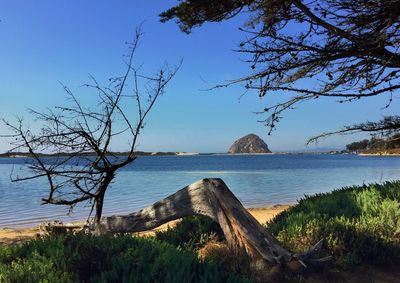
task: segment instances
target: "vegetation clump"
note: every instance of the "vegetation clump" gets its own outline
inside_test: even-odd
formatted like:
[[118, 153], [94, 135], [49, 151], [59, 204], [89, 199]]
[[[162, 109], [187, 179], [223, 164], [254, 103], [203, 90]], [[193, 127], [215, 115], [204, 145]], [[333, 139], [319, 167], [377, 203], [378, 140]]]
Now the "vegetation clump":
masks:
[[160, 231], [156, 233], [156, 238], [162, 241], [167, 242], [177, 247], [186, 249], [195, 250], [204, 247], [204, 245], [210, 241], [220, 241], [224, 240], [224, 236], [222, 231], [219, 225], [214, 221], [208, 217], [200, 215], [196, 215], [194, 216], [190, 216], [183, 219], [173, 228], [169, 228], [164, 231]]
[[378, 184], [349, 187], [334, 191], [330, 193], [318, 194], [311, 197], [307, 196], [296, 205], [279, 215], [266, 226], [283, 246], [293, 251], [304, 251], [319, 239], [325, 239], [325, 252], [333, 255], [337, 263], [344, 268], [360, 264], [370, 264], [381, 265], [400, 260], [400, 181]]
[[133, 282], [249, 282], [235, 274], [227, 274], [214, 262], [206, 260], [200, 261], [196, 253], [188, 250], [179, 250], [171, 245], [151, 238], [142, 238], [127, 236], [119, 236], [115, 237], [108, 235], [102, 236], [74, 235], [68, 234], [64, 236], [50, 237], [42, 239], [36, 239], [19, 246], [10, 246], [0, 247], [0, 282]]

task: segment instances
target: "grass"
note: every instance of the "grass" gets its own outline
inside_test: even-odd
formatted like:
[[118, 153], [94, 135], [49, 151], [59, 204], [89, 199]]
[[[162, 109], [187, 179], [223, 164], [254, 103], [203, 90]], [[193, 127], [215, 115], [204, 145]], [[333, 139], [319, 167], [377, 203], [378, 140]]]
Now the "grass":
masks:
[[158, 231], [156, 234], [156, 238], [161, 241], [167, 242], [179, 248], [187, 249], [192, 250], [196, 250], [203, 247], [207, 243], [211, 241], [224, 241], [224, 236], [222, 230], [218, 224], [208, 217], [197, 215], [195, 216], [190, 216], [183, 219], [182, 221], [178, 222], [176, 226], [168, 229], [164, 231]]
[[235, 274], [226, 274], [217, 263], [208, 260], [200, 261], [196, 253], [188, 250], [179, 250], [170, 244], [159, 241], [153, 238], [140, 238], [128, 236], [107, 236], [67, 235], [33, 240], [22, 245], [0, 247], [0, 282], [138, 282], [250, 282]]
[[366, 264], [383, 265], [400, 259], [400, 181], [378, 184], [349, 187], [334, 191], [330, 193], [320, 194], [302, 199], [299, 203], [279, 215], [267, 225], [267, 229], [281, 242], [284, 247], [292, 251], [297, 252], [306, 250], [320, 239], [325, 239], [325, 253], [333, 255], [337, 264], [343, 267], [350, 267], [355, 265]]

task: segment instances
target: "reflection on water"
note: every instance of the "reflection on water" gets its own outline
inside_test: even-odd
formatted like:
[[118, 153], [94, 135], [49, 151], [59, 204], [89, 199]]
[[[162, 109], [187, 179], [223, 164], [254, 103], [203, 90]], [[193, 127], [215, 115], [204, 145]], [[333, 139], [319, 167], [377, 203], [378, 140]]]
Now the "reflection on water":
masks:
[[[301, 197], [342, 187], [351, 185], [400, 179], [400, 157], [374, 157], [339, 155], [244, 155], [239, 156], [219, 155], [211, 156], [163, 156], [141, 157], [133, 164], [125, 168], [118, 173], [112, 186], [107, 193], [104, 210], [105, 214], [128, 213], [142, 208], [200, 179], [215, 177], [222, 178], [229, 187], [246, 206], [252, 207], [294, 203]], [[68, 208], [49, 205], [41, 205], [40, 200], [47, 194], [47, 185], [45, 180], [36, 180], [20, 183], [11, 183], [10, 178], [10, 173], [14, 165], [15, 173], [22, 173], [26, 170], [23, 159], [0, 159], [0, 227], [21, 226], [31, 226], [44, 220], [57, 219], [67, 221], [85, 219], [91, 207], [81, 205], [75, 208], [72, 214], [67, 216]], [[50, 157], [46, 162], [52, 162]]]

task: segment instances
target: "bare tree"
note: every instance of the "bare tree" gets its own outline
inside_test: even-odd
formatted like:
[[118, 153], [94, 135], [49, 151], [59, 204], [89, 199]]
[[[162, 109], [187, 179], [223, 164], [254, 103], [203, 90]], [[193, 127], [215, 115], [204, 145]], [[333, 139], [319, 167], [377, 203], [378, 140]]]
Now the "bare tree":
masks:
[[[139, 73], [141, 67], [135, 67], [133, 63], [135, 53], [142, 33], [138, 28], [133, 42], [129, 46], [130, 50], [127, 56], [125, 73], [121, 76], [110, 79], [108, 85], [103, 87], [91, 76], [91, 82], [83, 86], [97, 93], [97, 101], [92, 101], [90, 107], [85, 107], [67, 86], [63, 86], [68, 98], [69, 105], [65, 106], [59, 106], [45, 112], [30, 110], [37, 122], [43, 125], [39, 131], [34, 132], [25, 124], [23, 119], [19, 118], [17, 123], [4, 122], [12, 132], [11, 137], [13, 147], [10, 152], [28, 151], [30, 155], [29, 161], [30, 175], [26, 176], [12, 176], [14, 182], [18, 182], [41, 178], [46, 178], [50, 188], [48, 196], [42, 199], [44, 204], [67, 205], [72, 209], [76, 204], [83, 202], [89, 202], [95, 212], [95, 222], [99, 222], [102, 215], [105, 194], [116, 175], [117, 170], [131, 163], [136, 159], [135, 150], [138, 138], [145, 124], [145, 120], [156, 101], [164, 92], [167, 85], [175, 75], [180, 66], [170, 69], [166, 64], [153, 76], [144, 76]], [[115, 154], [109, 149], [117, 138], [130, 141], [128, 153], [121, 156]], [[134, 110], [136, 105], [136, 115]]]
[[[201, 1], [185, 0], [160, 15], [163, 22], [175, 19], [183, 31], [188, 33], [194, 28], [206, 23], [223, 21], [241, 14], [247, 16], [247, 22], [240, 29], [246, 34], [246, 39], [241, 42], [238, 51], [245, 56], [245, 60], [250, 66], [249, 74], [218, 86], [222, 87], [241, 82], [246, 90], [256, 90], [260, 97], [275, 95], [283, 96], [281, 102], [266, 107], [261, 113], [268, 112], [267, 119], [262, 120], [272, 132], [284, 111], [292, 108], [305, 101], [312, 101], [322, 97], [335, 99], [341, 103], [376, 96], [385, 96], [388, 103], [380, 107], [389, 107], [400, 88], [400, 0], [325, 0], [321, 1], [309, 0], [233, 0], [214, 1], [210, 0]], [[345, 133], [361, 131], [374, 132], [398, 132], [400, 128], [399, 116], [385, 117], [380, 121], [345, 127], [333, 133]], [[326, 133], [315, 138], [326, 136], [332, 133]]]

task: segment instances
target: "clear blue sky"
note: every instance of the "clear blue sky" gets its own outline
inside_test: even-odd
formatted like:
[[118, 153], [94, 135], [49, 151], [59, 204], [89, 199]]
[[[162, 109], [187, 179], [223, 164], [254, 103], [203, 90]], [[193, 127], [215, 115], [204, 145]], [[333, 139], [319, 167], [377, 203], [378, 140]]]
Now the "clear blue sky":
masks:
[[[213, 91], [201, 90], [247, 73], [250, 69], [233, 50], [243, 35], [236, 29], [244, 22], [244, 18], [239, 18], [220, 24], [208, 24], [188, 35], [182, 33], [174, 23], [160, 24], [158, 14], [173, 5], [177, 1], [107, 0], [39, 0], [1, 0], [0, 12], [0, 117], [11, 118], [15, 115], [25, 116], [27, 107], [38, 109], [64, 103], [64, 94], [59, 81], [70, 87], [77, 95], [82, 90], [81, 85], [88, 81], [88, 74], [93, 74], [100, 82], [109, 77], [123, 74], [123, 54], [127, 52], [125, 42], [131, 39], [136, 26], [145, 21], [143, 28], [145, 33], [138, 55], [138, 63], [143, 63], [150, 69], [155, 69], [163, 62], [176, 63], [183, 57], [183, 66], [152, 112], [139, 143], [139, 150], [158, 151], [225, 152], [231, 143], [240, 136], [250, 133], [258, 134], [267, 142], [272, 150], [304, 150], [307, 138], [326, 130], [333, 130], [352, 122], [361, 122], [366, 119], [375, 120], [398, 109], [399, 104], [397, 99], [389, 110], [380, 110], [386, 104], [386, 97], [374, 98], [349, 104], [338, 104], [331, 100], [321, 100], [302, 104], [297, 109], [287, 112], [272, 136], [267, 136], [267, 129], [256, 121], [264, 117], [252, 113], [262, 109], [273, 97], [261, 100], [254, 94], [248, 94], [240, 98], [242, 90], [239, 86]], [[339, 147], [362, 136], [338, 136], [320, 142], [319, 147]], [[113, 145], [114, 150], [124, 150], [127, 146], [121, 141]], [[0, 153], [9, 147], [4, 140], [0, 140]], [[0, 134], [6, 132], [5, 126], [0, 124]]]

